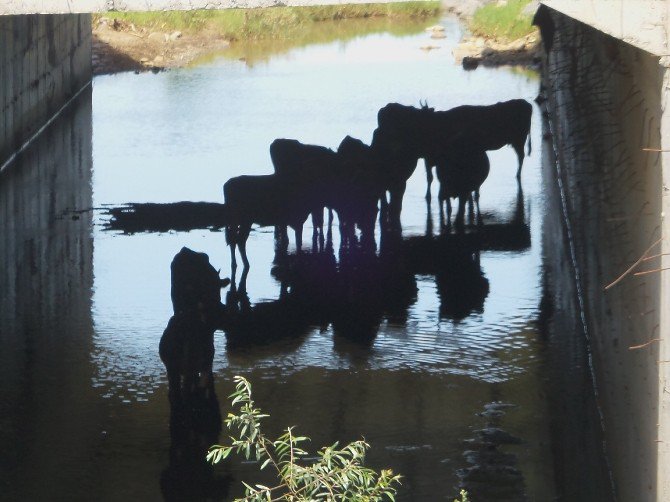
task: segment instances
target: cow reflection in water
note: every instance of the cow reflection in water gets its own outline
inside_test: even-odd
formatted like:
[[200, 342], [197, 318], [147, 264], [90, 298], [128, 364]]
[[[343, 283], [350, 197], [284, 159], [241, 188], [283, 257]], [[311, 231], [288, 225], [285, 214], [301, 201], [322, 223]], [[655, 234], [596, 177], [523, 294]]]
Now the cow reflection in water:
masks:
[[[281, 285], [281, 291], [278, 300], [258, 302], [252, 306], [249, 302], [243, 275], [238, 288], [232, 287], [227, 299], [229, 315], [226, 331], [229, 348], [290, 338], [300, 344], [309, 332], [315, 328], [325, 331], [332, 324], [336, 346], [339, 340], [346, 339], [358, 345], [369, 346], [375, 339], [380, 323], [385, 315], [397, 322], [402, 322], [406, 319], [408, 307], [415, 301], [417, 288], [414, 276], [405, 266], [399, 251], [380, 250], [379, 255], [358, 250], [342, 252], [338, 263], [332, 250], [318, 253], [284, 257], [271, 272]], [[284, 343], [282, 347], [289, 351], [293, 345]]]
[[440, 316], [459, 322], [473, 313], [482, 313], [484, 309], [484, 303], [489, 291], [489, 282], [484, 275], [480, 265], [480, 251], [477, 245], [462, 239], [454, 239], [449, 248], [442, 264], [436, 272], [435, 278], [438, 295], [440, 299]]
[[166, 367], [169, 385], [171, 447], [169, 465], [161, 474], [161, 487], [165, 500], [221, 500], [226, 496], [228, 482], [226, 478], [216, 477], [204, 459], [209, 446], [217, 443], [221, 429], [221, 417], [218, 400], [215, 393], [212, 369], [214, 350], [214, 331], [223, 328], [227, 317], [225, 308], [221, 301], [220, 289], [230, 283], [228, 279], [220, 279], [217, 271], [211, 266], [207, 255], [184, 248], [174, 257], [171, 266], [171, 294], [174, 312], [161, 338], [159, 348], [160, 357]]

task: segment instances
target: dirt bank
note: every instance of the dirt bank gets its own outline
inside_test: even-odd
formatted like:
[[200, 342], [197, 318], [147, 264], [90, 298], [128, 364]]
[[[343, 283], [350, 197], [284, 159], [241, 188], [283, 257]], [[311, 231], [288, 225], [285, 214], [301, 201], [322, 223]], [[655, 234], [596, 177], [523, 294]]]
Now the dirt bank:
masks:
[[158, 71], [165, 68], [180, 67], [188, 64], [200, 55], [225, 49], [229, 46], [229, 42], [213, 32], [205, 30], [194, 33], [186, 34], [176, 31], [171, 32], [151, 31], [120, 20], [103, 17], [94, 22], [93, 31], [93, 53], [92, 58], [93, 74], [97, 75], [128, 71]]
[[[107, 74], [128, 71], [159, 71], [163, 69], [185, 66], [204, 54], [225, 50], [231, 43], [215, 30], [202, 29], [191, 31], [187, 33], [158, 27], [149, 28], [138, 26], [124, 20], [108, 17], [93, 18], [93, 51], [92, 62], [94, 75]], [[454, 52], [455, 61], [468, 69], [473, 69], [479, 65], [488, 66], [510, 65], [533, 66], [539, 64], [540, 36], [534, 33], [510, 42], [488, 37], [465, 36]], [[489, 0], [472, 0], [464, 2], [460, 0], [444, 0], [443, 9], [458, 16], [466, 23], [478, 6], [485, 4]], [[433, 38], [440, 38], [438, 34]]]

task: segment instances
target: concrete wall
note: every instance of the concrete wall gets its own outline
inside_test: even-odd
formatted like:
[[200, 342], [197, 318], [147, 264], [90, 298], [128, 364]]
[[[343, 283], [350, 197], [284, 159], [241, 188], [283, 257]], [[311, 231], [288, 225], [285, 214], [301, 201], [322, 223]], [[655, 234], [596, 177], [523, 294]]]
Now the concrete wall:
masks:
[[[1, 498], [8, 500], [73, 500], [68, 488], [83, 483], [79, 466], [89, 463], [96, 454], [90, 446], [99, 444], [101, 419], [90, 405], [97, 390], [90, 385], [95, 372], [90, 359], [93, 335], [92, 306], [93, 269], [92, 202], [92, 149], [91, 88], [87, 87], [53, 123], [0, 174], [0, 291], [3, 296], [0, 306], [0, 329], [3, 344], [0, 357], [0, 441], [7, 454], [0, 473]], [[37, 484], [51, 487], [46, 497], [32, 477], [21, 476], [21, 465], [31, 465], [31, 472], [40, 472], [42, 482]], [[69, 453], [64, 456], [43, 454], [44, 444]], [[99, 493], [99, 486], [85, 486], [89, 493]], [[39, 431], [26, 439], [24, 431]], [[17, 317], [16, 312], [27, 313]]]
[[625, 43], [555, 11], [551, 11], [556, 30], [545, 68], [545, 83], [557, 161], [556, 178], [563, 197], [564, 231], [569, 243], [570, 271], [577, 281], [577, 299], [583, 315], [582, 325], [590, 344], [599, 405], [603, 419], [606, 446], [618, 500], [670, 500], [670, 494], [665, 487], [668, 464], [659, 463], [659, 449], [666, 448], [659, 441], [659, 401], [666, 399], [659, 362], [660, 348], [669, 343], [666, 316], [660, 315], [666, 274], [657, 271], [667, 258], [657, 257], [640, 262], [633, 271], [609, 289], [604, 288], [623, 274], [652, 247], [647, 256], [658, 255], [667, 245], [653, 245], [668, 231], [663, 216], [663, 201], [667, 191], [661, 153], [644, 151], [644, 147], [661, 148], [663, 111], [668, 92], [665, 82], [666, 70], [659, 62], [659, 57]]
[[86, 14], [42, 15], [0, 16], [0, 104], [2, 111], [0, 115], [0, 171], [8, 158], [18, 150], [72, 97], [91, 81], [91, 16]]

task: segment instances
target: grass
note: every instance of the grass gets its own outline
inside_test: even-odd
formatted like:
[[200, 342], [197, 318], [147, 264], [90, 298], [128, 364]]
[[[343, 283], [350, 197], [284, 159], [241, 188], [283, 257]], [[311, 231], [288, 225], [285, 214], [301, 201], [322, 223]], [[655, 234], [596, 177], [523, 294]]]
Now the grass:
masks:
[[532, 15], [525, 15], [521, 12], [530, 2], [530, 0], [508, 0], [502, 4], [494, 3], [490, 3], [480, 8], [475, 12], [471, 21], [469, 27], [473, 34], [488, 37], [499, 39], [505, 41], [512, 41], [531, 33], [536, 29], [531, 25]]
[[399, 3], [379, 4], [338, 5], [307, 7], [278, 7], [259, 9], [238, 9], [153, 12], [107, 12], [104, 17], [115, 18], [151, 30], [173, 31], [178, 30], [188, 34], [203, 30], [212, 31], [229, 41], [294, 38], [305, 24], [331, 20], [378, 17], [395, 18], [422, 18], [436, 15], [440, 8], [440, 1], [415, 1]]

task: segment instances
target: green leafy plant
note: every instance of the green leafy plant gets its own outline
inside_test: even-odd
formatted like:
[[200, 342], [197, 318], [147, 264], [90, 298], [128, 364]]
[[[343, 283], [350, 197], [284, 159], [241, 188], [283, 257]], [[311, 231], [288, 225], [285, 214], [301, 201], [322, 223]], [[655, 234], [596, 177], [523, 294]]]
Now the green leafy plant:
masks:
[[466, 491], [462, 489], [460, 492], [460, 498], [458, 498], [454, 499], [454, 502], [470, 502], [470, 500]]
[[278, 481], [275, 486], [251, 485], [245, 482], [245, 498], [236, 500], [245, 502], [304, 501], [326, 500], [331, 501], [351, 501], [372, 502], [386, 499], [394, 501], [396, 492], [395, 485], [399, 484], [401, 476], [393, 474], [392, 470], [382, 470], [378, 473], [362, 465], [369, 446], [365, 441], [356, 441], [342, 447], [336, 443], [317, 452], [316, 460], [308, 458], [308, 454], [301, 446], [310, 439], [296, 435], [290, 426], [276, 441], [266, 437], [261, 428], [261, 421], [269, 416], [261, 412], [252, 399], [251, 385], [244, 377], [235, 376], [236, 390], [231, 396], [233, 406], [239, 406], [239, 414], [229, 413], [224, 422], [232, 433], [230, 446], [215, 445], [209, 448], [207, 460], [215, 464], [226, 458], [233, 452], [244, 455], [247, 460], [253, 459], [260, 463], [260, 470], [270, 467], [276, 471]]

